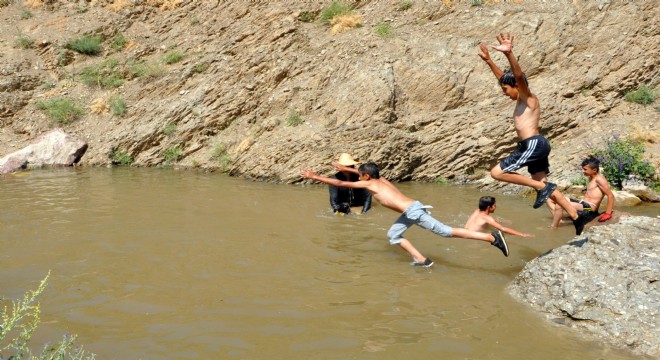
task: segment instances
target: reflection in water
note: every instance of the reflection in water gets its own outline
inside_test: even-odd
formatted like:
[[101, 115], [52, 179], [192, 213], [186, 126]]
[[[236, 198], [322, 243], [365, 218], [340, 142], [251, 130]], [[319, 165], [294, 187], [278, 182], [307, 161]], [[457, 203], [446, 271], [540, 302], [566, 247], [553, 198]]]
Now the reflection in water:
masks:
[[[52, 270], [51, 280], [41, 300], [43, 323], [33, 338], [37, 341], [55, 340], [65, 333], [78, 333], [79, 343], [102, 358], [198, 359], [203, 358], [279, 359], [398, 359], [416, 354], [445, 359], [481, 359], [532, 358], [537, 359], [634, 358], [628, 354], [579, 339], [572, 330], [554, 326], [509, 297], [504, 289], [527, 261], [572, 239], [572, 227], [549, 231], [550, 213], [544, 210], [531, 211], [530, 200], [499, 195], [497, 215], [519, 230], [536, 234], [536, 238], [509, 237], [511, 256], [505, 259], [497, 249], [477, 241], [442, 238], [414, 226], [406, 234], [418, 248], [437, 262], [431, 270], [409, 267], [410, 259], [397, 247], [389, 246], [385, 233], [398, 214], [377, 205], [367, 214], [338, 217], [330, 212], [326, 187], [281, 185], [251, 182], [214, 175], [158, 169], [64, 169], [32, 172], [0, 179], [0, 197], [1, 295], [16, 299]], [[482, 194], [470, 188], [402, 183], [403, 192], [434, 206], [433, 215], [450, 226], [462, 226]], [[657, 207], [625, 210], [657, 213]]]

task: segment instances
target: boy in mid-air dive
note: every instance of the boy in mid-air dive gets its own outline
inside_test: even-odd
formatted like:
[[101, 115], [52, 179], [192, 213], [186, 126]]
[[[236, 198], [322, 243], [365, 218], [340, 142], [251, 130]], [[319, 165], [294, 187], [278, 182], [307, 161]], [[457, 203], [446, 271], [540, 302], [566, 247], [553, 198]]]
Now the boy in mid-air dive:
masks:
[[[512, 51], [514, 37], [509, 34], [502, 33], [496, 36], [500, 45], [491, 47], [503, 53], [507, 58], [512, 69], [504, 74], [490, 58], [486, 44], [480, 44], [481, 53], [479, 55], [488, 65], [498, 80], [504, 94], [516, 102], [513, 117], [515, 129], [520, 140], [515, 151], [503, 160], [491, 170], [491, 176], [498, 180], [530, 187], [536, 189], [537, 197], [533, 207], [538, 208], [550, 198], [568, 213], [573, 221], [577, 236], [582, 233], [587, 218], [571, 206], [562, 193], [557, 190], [555, 184], [546, 182], [549, 169], [549, 163], [548, 158], [551, 148], [547, 139], [540, 135], [538, 128], [540, 116], [540, 107], [538, 98], [530, 90], [526, 79], [517, 60]], [[527, 166], [532, 178], [514, 172], [524, 166]]]
[[478, 209], [475, 209], [469, 218], [464, 227], [469, 230], [478, 231], [482, 232], [487, 230], [490, 226], [504, 233], [525, 237], [532, 237], [535, 235], [520, 232], [510, 228], [505, 227], [495, 220], [490, 214], [494, 212], [496, 208], [496, 201], [494, 197], [490, 196], [482, 196], [479, 201]]
[[437, 234], [446, 237], [457, 237], [485, 241], [501, 250], [506, 257], [510, 254], [503, 234], [498, 229], [490, 234], [483, 233], [460, 228], [452, 228], [440, 222], [431, 216], [428, 210], [431, 206], [426, 206], [404, 195], [390, 182], [379, 175], [379, 169], [375, 163], [366, 163], [361, 165], [356, 169], [333, 163], [337, 171], [349, 171], [359, 174], [359, 181], [351, 182], [320, 176], [310, 170], [301, 170], [301, 176], [308, 179], [319, 181], [326, 184], [339, 187], [358, 188], [363, 188], [368, 190], [376, 200], [384, 206], [402, 214], [391, 227], [387, 234], [391, 245], [397, 244], [413, 257], [412, 265], [417, 266], [429, 267], [433, 265], [433, 261], [429, 258], [424, 256], [414, 247], [410, 241], [401, 236], [411, 225], [416, 224]]

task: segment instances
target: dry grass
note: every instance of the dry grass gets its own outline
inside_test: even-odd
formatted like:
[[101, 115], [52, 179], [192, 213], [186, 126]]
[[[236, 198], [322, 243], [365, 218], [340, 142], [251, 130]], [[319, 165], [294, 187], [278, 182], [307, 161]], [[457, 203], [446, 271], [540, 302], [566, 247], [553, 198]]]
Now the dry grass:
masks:
[[26, 0], [22, 3], [25, 7], [34, 9], [39, 8], [43, 6], [43, 1], [39, 0]]
[[90, 109], [92, 113], [99, 114], [104, 113], [109, 111], [109, 107], [108, 102], [106, 98], [100, 97], [102, 98], [97, 98], [93, 100], [90, 106]]
[[330, 24], [332, 25], [331, 32], [332, 34], [336, 34], [341, 32], [358, 26], [361, 24], [362, 16], [355, 14], [347, 14], [343, 15], [337, 16], [331, 19]]
[[[145, 2], [147, 6], [156, 7], [160, 8], [162, 10], [172, 10], [177, 8], [183, 4], [183, 0], [148, 0]], [[106, 3], [106, 9], [116, 12], [120, 11], [124, 9], [129, 8], [136, 6], [133, 1], [127, 0], [97, 0], [97, 2]]]
[[646, 143], [654, 144], [660, 142], [660, 131], [655, 131], [648, 129], [644, 129], [635, 123], [629, 133], [629, 138], [632, 140], [641, 142]]

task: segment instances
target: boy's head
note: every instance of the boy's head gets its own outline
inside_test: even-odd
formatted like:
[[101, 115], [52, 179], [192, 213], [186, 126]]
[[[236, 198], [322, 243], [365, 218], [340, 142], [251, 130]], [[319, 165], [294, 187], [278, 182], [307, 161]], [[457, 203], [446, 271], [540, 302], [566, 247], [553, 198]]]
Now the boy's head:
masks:
[[480, 211], [484, 211], [495, 206], [496, 201], [494, 197], [490, 196], [484, 196], [480, 198], [479, 203], [479, 209]]
[[[515, 76], [511, 70], [509, 70], [502, 75], [499, 80], [499, 84], [502, 89], [504, 94], [514, 100], [516, 100], [518, 96], [518, 89], [516, 81]], [[524, 79], [526, 84], [528, 84], [527, 77], [523, 74]]]
[[[358, 171], [360, 175], [361, 180], [364, 175], [368, 175], [368, 177], [374, 179], [378, 179], [380, 177], [379, 172], [378, 166], [374, 163], [370, 162], [363, 164], [359, 166]], [[368, 178], [367, 179], [364, 180], [368, 180]]]
[[600, 160], [594, 157], [589, 157], [584, 160], [581, 164], [582, 171], [585, 176], [596, 175], [599, 171]]

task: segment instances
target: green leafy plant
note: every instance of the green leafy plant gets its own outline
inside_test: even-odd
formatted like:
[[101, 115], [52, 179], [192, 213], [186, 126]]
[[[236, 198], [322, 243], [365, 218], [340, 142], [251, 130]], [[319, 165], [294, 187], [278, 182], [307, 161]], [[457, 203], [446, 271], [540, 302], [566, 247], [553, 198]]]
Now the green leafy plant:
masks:
[[449, 184], [449, 180], [445, 178], [441, 177], [438, 177], [434, 179], [434, 183], [437, 185], [445, 185]]
[[182, 150], [179, 144], [168, 148], [163, 152], [163, 156], [166, 164], [171, 164], [176, 162], [181, 159], [182, 155]]
[[295, 111], [291, 111], [286, 120], [286, 124], [289, 126], [296, 126], [300, 125], [304, 123], [304, 121], [299, 113]]
[[113, 49], [117, 51], [119, 51], [123, 50], [128, 42], [128, 41], [124, 36], [123, 34], [119, 33], [117, 33], [110, 41], [110, 42], [109, 46]]
[[129, 63], [128, 68], [128, 72], [132, 75], [141, 79], [147, 80], [151, 80], [156, 79], [164, 75], [166, 71], [164, 67], [156, 62], [152, 61], [145, 61], [147, 62]]
[[631, 175], [636, 176], [648, 184], [654, 186], [656, 171], [651, 164], [643, 159], [643, 155], [645, 151], [644, 143], [628, 139], [621, 139], [615, 136], [609, 139], [606, 143], [605, 147], [600, 149], [595, 149], [594, 154], [601, 162], [601, 172], [612, 185], [618, 189], [621, 189], [624, 181]]
[[413, 1], [411, 0], [403, 0], [399, 2], [398, 9], [400, 11], [405, 11], [413, 7]]
[[471, 0], [471, 5], [474, 6], [482, 6], [484, 4], [483, 0]]
[[24, 359], [37, 360], [94, 359], [94, 354], [86, 355], [82, 347], [74, 347], [76, 336], [64, 336], [60, 342], [54, 345], [46, 345], [40, 354], [34, 354], [28, 346], [33, 334], [40, 322], [40, 304], [36, 301], [46, 287], [50, 271], [35, 290], [26, 292], [22, 299], [12, 301], [10, 311], [5, 305], [0, 312], [2, 322], [0, 329], [0, 354], [0, 360], [4, 355], [8, 355], [7, 359], [17, 360]]
[[340, 1], [335, 1], [330, 5], [326, 8], [321, 11], [319, 19], [322, 24], [329, 24], [333, 18], [338, 16], [350, 14], [352, 10], [351, 6], [344, 3]]
[[28, 10], [24, 10], [21, 12], [20, 19], [25, 20], [29, 19], [33, 17], [33, 14]]
[[172, 64], [179, 62], [184, 59], [185, 55], [182, 53], [176, 50], [172, 50], [165, 54], [162, 59], [164, 63], [169, 65]]
[[308, 23], [314, 21], [315, 16], [314, 13], [313, 13], [309, 11], [303, 11], [299, 13], [298, 18], [301, 22], [305, 22]]
[[630, 91], [625, 94], [625, 100], [629, 102], [646, 105], [653, 103], [657, 97], [656, 91], [653, 89], [645, 85], [641, 85], [638, 89], [634, 91]]
[[207, 63], [199, 63], [201, 64], [196, 64], [193, 69], [197, 73], [201, 73], [205, 71], [209, 68], [210, 65]]
[[112, 58], [110, 58], [97, 65], [87, 67], [83, 68], [80, 74], [82, 82], [89, 86], [98, 86], [102, 88], [116, 88], [121, 86], [124, 82], [123, 75], [119, 66], [119, 60]]
[[89, 8], [87, 7], [78, 7], [76, 11], [77, 13], [82, 14], [88, 12]]
[[193, 14], [190, 19], [190, 24], [193, 25], [198, 25], [200, 22], [199, 18], [195, 15]]
[[127, 111], [127, 105], [125, 100], [123, 96], [119, 95], [113, 95], [115, 96], [111, 96], [108, 102], [110, 110], [112, 114], [112, 115], [121, 117], [125, 115]]
[[82, 54], [91, 55], [96, 55], [100, 53], [102, 40], [100, 36], [95, 35], [95, 36], [86, 35], [78, 39], [68, 42], [64, 47]]
[[376, 35], [380, 36], [381, 37], [388, 37], [392, 35], [393, 31], [392, 27], [391, 26], [388, 22], [384, 21], [381, 21], [376, 24], [375, 31]]
[[176, 124], [172, 123], [167, 123], [162, 129], [163, 134], [169, 136], [175, 133], [177, 129], [177, 128]]
[[570, 180], [571, 184], [575, 186], [582, 186], [586, 187], [588, 184], [588, 180], [586, 177], [582, 176], [580, 177], [574, 178]]
[[214, 148], [213, 152], [211, 157], [219, 162], [220, 169], [223, 171], [227, 170], [231, 162], [231, 158], [227, 153], [225, 145], [222, 143], [218, 143]]
[[14, 45], [15, 48], [27, 49], [32, 47], [34, 43], [33, 39], [25, 35], [21, 35], [15, 40]]
[[128, 153], [118, 150], [115, 149], [112, 153], [111, 155], [111, 159], [113, 164], [122, 165], [128, 165], [132, 164], [134, 160], [133, 159]]
[[40, 109], [46, 111], [49, 117], [50, 117], [58, 123], [67, 125], [85, 113], [82, 108], [72, 100], [64, 97], [58, 97], [49, 100], [39, 101], [35, 105]]

